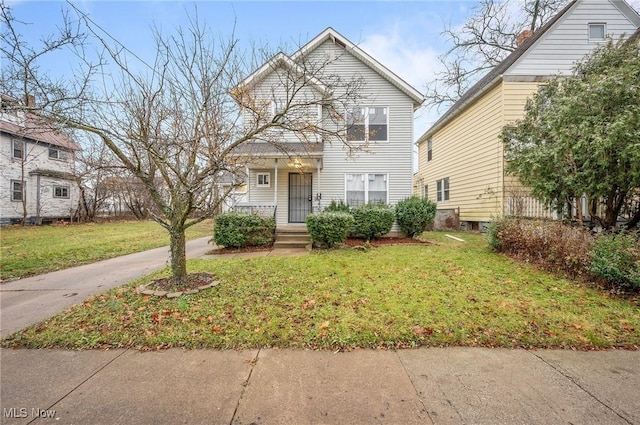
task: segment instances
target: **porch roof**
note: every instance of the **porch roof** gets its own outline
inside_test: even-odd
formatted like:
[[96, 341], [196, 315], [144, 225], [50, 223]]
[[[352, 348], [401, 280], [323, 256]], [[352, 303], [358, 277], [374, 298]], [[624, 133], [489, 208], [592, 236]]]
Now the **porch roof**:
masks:
[[293, 157], [312, 158], [322, 158], [323, 154], [323, 143], [313, 143], [291, 142], [276, 143], [258, 142], [247, 142], [234, 149], [233, 155], [244, 157], [265, 158], [289, 158]]

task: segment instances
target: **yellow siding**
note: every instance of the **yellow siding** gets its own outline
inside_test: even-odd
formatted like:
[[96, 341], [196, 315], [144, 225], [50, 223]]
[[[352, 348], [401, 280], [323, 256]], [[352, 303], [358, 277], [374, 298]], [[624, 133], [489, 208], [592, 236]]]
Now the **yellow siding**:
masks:
[[422, 143], [419, 147], [419, 170], [415, 183], [416, 194], [421, 194], [425, 184], [429, 185], [429, 199], [436, 201], [436, 181], [448, 177], [450, 185], [450, 201], [438, 203], [438, 209], [459, 208], [461, 221], [490, 221], [493, 217], [503, 214], [506, 199], [510, 197], [528, 195], [528, 190], [522, 187], [514, 176], [504, 176], [504, 156], [503, 147], [499, 137], [503, 124], [517, 120], [523, 116], [526, 99], [536, 91], [540, 83], [532, 82], [504, 82], [497, 85], [432, 136], [433, 160], [427, 163], [426, 156], [427, 142]]
[[502, 87], [498, 84], [443, 128], [432, 136], [433, 158], [431, 162], [426, 161], [426, 142], [421, 144], [419, 161], [420, 175], [417, 185], [422, 188], [426, 182], [429, 186], [429, 199], [436, 201], [436, 183], [438, 179], [449, 178], [450, 192], [449, 201], [438, 203], [438, 209], [460, 208], [460, 220], [465, 221], [488, 221], [501, 210], [502, 196], [502, 147], [497, 137], [503, 124], [502, 99]]
[[539, 82], [504, 82], [503, 85], [504, 113], [504, 120], [505, 124], [516, 120], [522, 118], [527, 98], [533, 95], [537, 90], [541, 83]]

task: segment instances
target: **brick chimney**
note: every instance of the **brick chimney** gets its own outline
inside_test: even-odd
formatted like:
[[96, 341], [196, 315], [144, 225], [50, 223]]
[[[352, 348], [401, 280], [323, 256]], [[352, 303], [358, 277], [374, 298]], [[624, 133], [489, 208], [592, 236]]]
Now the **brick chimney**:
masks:
[[27, 107], [31, 108], [36, 106], [35, 97], [35, 96], [30, 94], [28, 95], [27, 96]]
[[531, 30], [523, 30], [517, 37], [516, 41], [517, 47], [520, 47], [528, 38], [532, 36], [534, 32]]

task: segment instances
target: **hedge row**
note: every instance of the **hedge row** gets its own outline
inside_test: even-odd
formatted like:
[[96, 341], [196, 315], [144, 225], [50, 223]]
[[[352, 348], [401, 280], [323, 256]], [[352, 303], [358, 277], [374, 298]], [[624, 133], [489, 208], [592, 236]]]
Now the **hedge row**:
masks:
[[[382, 237], [391, 231], [394, 221], [397, 221], [401, 230], [411, 237], [423, 232], [435, 217], [436, 207], [434, 203], [422, 198], [412, 197], [399, 202], [395, 208], [384, 204], [366, 204], [353, 208], [349, 207], [341, 201], [333, 201], [323, 212], [312, 214], [307, 217], [307, 226], [312, 239], [316, 246], [331, 247], [341, 243], [349, 236], [369, 240]], [[353, 220], [348, 220], [345, 216], [351, 216]]]

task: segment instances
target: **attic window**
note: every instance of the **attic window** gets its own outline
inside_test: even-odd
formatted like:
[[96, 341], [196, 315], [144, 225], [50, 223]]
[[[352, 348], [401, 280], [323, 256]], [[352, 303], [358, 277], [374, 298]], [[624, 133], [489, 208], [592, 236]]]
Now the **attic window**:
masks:
[[335, 37], [331, 37], [333, 42], [337, 45], [343, 48], [346, 48], [346, 44], [337, 38]]
[[588, 23], [588, 31], [589, 41], [604, 41], [606, 33], [606, 23]]

